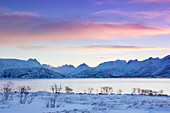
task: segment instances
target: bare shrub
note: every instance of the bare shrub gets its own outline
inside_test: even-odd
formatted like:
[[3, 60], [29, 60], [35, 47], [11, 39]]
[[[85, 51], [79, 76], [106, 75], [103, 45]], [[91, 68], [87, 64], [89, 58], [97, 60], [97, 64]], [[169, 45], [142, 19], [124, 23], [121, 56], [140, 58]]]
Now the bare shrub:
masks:
[[122, 94], [123, 90], [122, 89], [118, 89], [117, 94], [120, 95]]
[[66, 93], [70, 93], [74, 90], [70, 88], [71, 87], [66, 86], [65, 89]]
[[138, 88], [133, 88], [132, 94], [142, 94], [143, 93], [142, 89]]
[[56, 101], [57, 97], [60, 93], [62, 89], [61, 85], [59, 85], [53, 84], [55, 85], [51, 85], [50, 87], [54, 95], [53, 95], [49, 98], [48, 99], [46, 103], [45, 104], [46, 107], [49, 108], [54, 108], [58, 106], [57, 104], [56, 106]]
[[101, 87], [101, 94], [111, 94], [113, 92], [113, 88], [112, 87], [104, 86], [105, 87]]
[[57, 108], [61, 106], [63, 104], [58, 104], [56, 103], [56, 99], [54, 97], [50, 97], [45, 105], [46, 108]]
[[159, 93], [161, 96], [163, 94], [163, 90], [160, 90]]
[[88, 94], [92, 94], [94, 89], [95, 88], [88, 88]]
[[2, 96], [2, 100], [7, 100], [12, 99], [12, 95], [13, 89], [12, 90], [14, 83], [10, 81], [5, 84], [3, 84], [3, 86], [1, 90], [3, 94]]
[[84, 94], [88, 93], [85, 91], [87, 90], [82, 90], [84, 91]]
[[55, 84], [50, 86], [53, 93], [57, 94], [58, 95], [62, 89], [61, 85], [57, 85]]
[[28, 86], [18, 86], [18, 90], [20, 94], [19, 96], [20, 100], [20, 104], [24, 104], [28, 101], [29, 95], [28, 97], [29, 93], [28, 91], [32, 89]]
[[133, 87], [131, 95], [132, 94], [136, 94], [136, 88], [134, 88]]
[[45, 104], [47, 108], [55, 108], [56, 100], [56, 98], [54, 97], [50, 97], [46, 104]]
[[143, 89], [137, 88], [133, 88], [132, 94], [146, 95], [162, 95], [163, 91], [164, 90], [160, 90], [158, 93], [158, 91], [154, 91], [149, 89]]
[[28, 95], [27, 103], [29, 104], [33, 102], [33, 101], [37, 95], [36, 93], [31, 93], [33, 94]]

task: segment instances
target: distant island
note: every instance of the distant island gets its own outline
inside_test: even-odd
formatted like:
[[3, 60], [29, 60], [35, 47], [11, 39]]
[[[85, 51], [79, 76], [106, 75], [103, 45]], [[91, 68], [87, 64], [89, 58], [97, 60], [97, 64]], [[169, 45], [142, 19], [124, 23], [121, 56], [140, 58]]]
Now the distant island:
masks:
[[102, 63], [95, 67], [90, 67], [84, 63], [78, 66], [79, 67], [75, 67], [72, 65], [65, 65], [57, 67], [53, 67], [49, 65], [45, 64], [41, 64], [35, 59], [30, 59], [26, 61], [25, 60], [13, 59], [0, 59], [0, 78], [20, 78], [24, 79], [43, 78], [170, 78], [170, 55], [167, 56], [161, 59], [159, 58], [151, 58], [151, 57], [145, 60], [141, 61], [135, 60], [131, 60], [127, 62], [123, 60], [110, 61]]

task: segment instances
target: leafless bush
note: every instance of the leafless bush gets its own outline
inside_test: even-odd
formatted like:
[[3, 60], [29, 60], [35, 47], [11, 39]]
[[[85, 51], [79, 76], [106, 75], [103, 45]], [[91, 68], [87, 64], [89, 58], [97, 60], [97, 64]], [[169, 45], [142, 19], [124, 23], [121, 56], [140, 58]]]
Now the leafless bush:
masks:
[[46, 104], [45, 104], [47, 108], [55, 108], [56, 102], [56, 98], [54, 97], [50, 97]]
[[37, 95], [36, 93], [31, 93], [33, 94], [28, 95], [27, 103], [29, 104], [32, 103], [33, 99], [34, 100]]
[[101, 94], [111, 94], [113, 92], [113, 88], [112, 87], [104, 86], [105, 87], [101, 87]]
[[160, 90], [158, 93], [158, 91], [154, 91], [149, 89], [143, 89], [137, 88], [133, 88], [132, 94], [146, 95], [162, 95], [163, 91], [164, 90]]
[[121, 95], [123, 91], [121, 90], [123, 89], [118, 89], [117, 94], [120, 95]]
[[57, 107], [56, 102], [57, 97], [60, 93], [62, 89], [61, 85], [57, 85], [55, 84], [50, 86], [52, 91], [54, 95], [53, 95], [49, 98], [45, 104], [46, 107], [49, 108], [53, 108]]
[[74, 90], [70, 88], [71, 87], [66, 86], [65, 89], [66, 93], [70, 93]]
[[84, 92], [85, 95], [87, 93], [85, 89]]
[[163, 90], [160, 90], [159, 93], [161, 96], [163, 94]]
[[58, 104], [56, 103], [56, 99], [52, 97], [51, 96], [45, 105], [46, 108], [57, 108], [61, 106], [63, 104]]
[[57, 85], [55, 84], [50, 86], [53, 93], [57, 94], [58, 95], [62, 89], [61, 85]]
[[19, 96], [20, 100], [20, 104], [24, 104], [28, 101], [29, 97], [29, 92], [28, 91], [32, 89], [28, 86], [20, 86], [19, 85], [18, 90], [20, 94]]
[[2, 95], [2, 100], [7, 100], [12, 99], [12, 95], [13, 89], [12, 90], [14, 83], [10, 81], [5, 84], [3, 84], [3, 86], [1, 90], [3, 94]]
[[88, 94], [92, 94], [94, 89], [95, 88], [88, 88]]
[[136, 94], [136, 89], [138, 88], [133, 88], [132, 91], [131, 95], [132, 94]]

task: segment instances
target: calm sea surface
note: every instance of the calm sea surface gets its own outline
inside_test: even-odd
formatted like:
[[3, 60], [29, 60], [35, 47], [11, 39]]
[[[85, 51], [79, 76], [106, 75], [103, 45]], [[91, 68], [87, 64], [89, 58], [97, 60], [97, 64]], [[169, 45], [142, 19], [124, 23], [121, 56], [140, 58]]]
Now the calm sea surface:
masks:
[[156, 91], [163, 90], [165, 94], [169, 94], [170, 96], [170, 79], [144, 79], [128, 78], [130, 79], [124, 78], [116, 78], [102, 79], [104, 78], [98, 79], [100, 78], [95, 79], [89, 78], [91, 79], [1, 79], [0, 82], [0, 89], [2, 88], [3, 84], [7, 83], [8, 81], [12, 81], [14, 84], [13, 88], [17, 89], [18, 86], [27, 85], [31, 87], [31, 91], [51, 91], [50, 86], [50, 85], [57, 84], [57, 85], [61, 84], [63, 88], [61, 92], [65, 92], [64, 87], [67, 86], [68, 86], [73, 89], [74, 92], [78, 93], [82, 93], [89, 88], [94, 88], [94, 92], [100, 92], [100, 87], [104, 86], [108, 86], [113, 87], [113, 92], [116, 93], [118, 89], [122, 89], [123, 91], [123, 93], [131, 93], [133, 88], [139, 88], [155, 90]]

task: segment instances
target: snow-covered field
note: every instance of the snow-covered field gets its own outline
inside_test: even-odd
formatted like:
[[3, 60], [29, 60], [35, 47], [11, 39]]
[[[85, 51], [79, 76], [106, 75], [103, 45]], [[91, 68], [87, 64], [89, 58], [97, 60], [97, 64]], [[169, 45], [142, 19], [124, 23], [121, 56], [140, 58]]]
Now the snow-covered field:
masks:
[[[36, 92], [36, 96], [30, 104], [26, 103], [24, 104], [20, 104], [19, 101], [19, 93], [15, 93], [13, 94], [13, 98], [10, 100], [4, 101], [0, 101], [0, 113], [170, 113], [170, 97], [166, 96], [154, 96], [134, 95], [112, 95], [86, 94], [72, 94], [62, 93], [57, 96], [56, 101], [55, 108], [47, 108], [46, 105], [50, 98], [54, 96], [54, 94], [49, 92]], [[1, 93], [0, 98], [2, 95]]]

